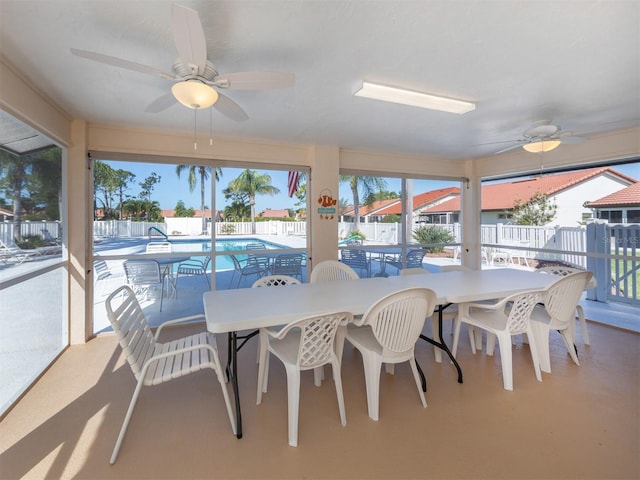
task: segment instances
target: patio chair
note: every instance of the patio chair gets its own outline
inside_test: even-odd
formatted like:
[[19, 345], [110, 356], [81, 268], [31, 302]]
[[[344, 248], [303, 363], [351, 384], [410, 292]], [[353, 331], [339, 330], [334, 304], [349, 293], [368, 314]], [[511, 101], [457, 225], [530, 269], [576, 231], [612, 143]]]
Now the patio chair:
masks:
[[266, 245], [265, 244], [260, 242], [255, 242], [257, 243], [249, 243], [245, 245], [245, 250], [264, 250], [266, 249]]
[[[576, 268], [557, 265], [559, 266], [550, 266], [537, 269], [536, 272], [540, 273], [555, 274], [553, 275], [565, 276], [574, 273], [583, 271], [583, 270]], [[581, 325], [582, 334], [583, 340], [585, 345], [590, 345], [590, 341], [588, 333], [586, 320], [583, 307], [579, 304], [576, 307], [576, 315]], [[598, 285], [594, 276], [591, 279], [587, 285], [587, 289], [594, 288]]]
[[52, 234], [47, 230], [49, 229], [43, 229], [42, 228], [41, 233], [45, 242], [49, 243], [51, 245], [60, 245], [60, 243], [58, 239], [52, 236]]
[[[368, 412], [370, 418], [376, 421], [379, 419], [379, 389], [381, 367], [384, 362], [387, 373], [393, 374], [394, 363], [409, 362], [423, 407], [427, 406], [417, 365], [415, 359], [415, 345], [421, 333], [426, 319], [433, 314], [436, 303], [436, 295], [432, 290], [424, 288], [410, 288], [387, 295], [372, 305], [362, 317], [348, 324], [346, 330], [346, 340], [359, 350], [362, 356], [366, 385]], [[340, 340], [336, 344], [338, 359], [342, 353], [342, 346]]]
[[172, 243], [168, 242], [151, 242], [147, 243], [146, 248], [146, 253], [168, 253], [172, 252]]
[[207, 331], [164, 343], [158, 342], [161, 331], [166, 326], [204, 318], [202, 314], [167, 321], [161, 324], [153, 335], [143, 312], [133, 291], [129, 286], [123, 286], [109, 295], [105, 303], [108, 317], [117, 338], [136, 379], [137, 383], [111, 456], [110, 463], [115, 463], [142, 386], [153, 386], [201, 370], [209, 368], [214, 370], [222, 391], [227, 412], [233, 433], [236, 434], [236, 424], [218, 354], [214, 335]]
[[1, 239], [0, 242], [0, 259], [4, 264], [11, 260], [17, 264], [21, 264], [28, 259], [29, 259], [43, 255], [44, 249], [45, 247], [33, 249], [23, 249], [12, 241], [5, 244]]
[[[513, 390], [512, 355], [512, 336], [526, 334], [529, 341], [529, 346], [537, 380], [542, 381], [540, 370], [539, 356], [536, 339], [532, 328], [531, 315], [542, 294], [542, 290], [531, 290], [506, 297], [494, 304], [478, 303], [468, 303], [459, 305], [458, 314], [458, 321], [456, 322], [452, 352], [456, 356], [461, 323], [465, 323], [476, 328], [482, 329], [488, 332], [486, 349], [487, 355], [493, 355], [496, 336], [498, 339], [503, 377], [503, 386], [505, 390]], [[475, 341], [471, 343], [473, 353], [476, 354]]]
[[395, 256], [388, 256], [384, 257], [385, 265], [390, 265], [396, 268], [398, 275], [402, 268], [421, 268], [423, 267], [422, 263], [423, 259], [426, 254], [426, 250], [422, 249], [412, 249], [407, 252], [405, 265], [403, 267], [402, 258], [399, 259]]
[[160, 291], [160, 312], [162, 308], [164, 293], [164, 278], [161, 272], [159, 263], [155, 260], [126, 260], [123, 265], [125, 273], [126, 282], [132, 289], [138, 297], [142, 297], [149, 298], [152, 291], [157, 291], [158, 286]]
[[592, 271], [581, 271], [572, 273], [560, 278], [546, 288], [542, 300], [543, 304], [536, 306], [531, 316], [531, 323], [536, 345], [539, 350], [540, 367], [542, 372], [551, 373], [550, 362], [549, 337], [551, 330], [557, 330], [561, 335], [568, 352], [575, 364], [580, 365], [574, 343], [575, 331], [575, 311], [582, 294], [592, 277]]
[[299, 253], [295, 253], [291, 254], [281, 254], [275, 257], [271, 270], [271, 275], [284, 275], [292, 277], [296, 277], [302, 280], [302, 267], [303, 255]]
[[327, 260], [318, 263], [313, 269], [311, 273], [310, 280], [311, 283], [341, 280], [357, 280], [360, 278], [357, 273], [349, 266], [341, 262], [334, 260]]
[[94, 262], [93, 272], [96, 297], [102, 297], [105, 291], [111, 293], [107, 287], [112, 282], [119, 286], [123, 284], [125, 278], [120, 274], [114, 274], [105, 260], [98, 260]]
[[235, 288], [239, 288], [242, 278], [255, 275], [257, 279], [269, 274], [269, 262], [268, 264], [269, 257], [257, 255], [248, 255], [243, 266], [235, 255], [229, 255], [232, 260], [234, 266], [234, 270], [229, 284], [229, 288], [232, 288], [233, 282], [237, 272], [238, 274], [238, 282]]
[[357, 249], [342, 249], [341, 252], [341, 262], [349, 266], [353, 269], [357, 271], [364, 272], [366, 277], [369, 277], [371, 272], [370, 262], [365, 251]]
[[[211, 284], [207, 274], [207, 270], [211, 261], [211, 257], [207, 257], [205, 260], [191, 259], [180, 263], [177, 269], [175, 282], [176, 290], [176, 299], [177, 297], [177, 286], [180, 275], [195, 276], [203, 276], [205, 279], [209, 288], [211, 288]], [[195, 282], [194, 287], [195, 289]]]
[[327, 364], [331, 364], [338, 402], [341, 424], [346, 426], [346, 418], [339, 362], [334, 349], [335, 338], [338, 326], [352, 321], [353, 317], [350, 312], [338, 312], [302, 319], [291, 323], [280, 330], [260, 329], [261, 352], [258, 375], [257, 394], [257, 405], [261, 404], [263, 392], [267, 393], [268, 381], [268, 353], [272, 353], [283, 362], [287, 375], [288, 405], [288, 445], [295, 447], [298, 443], [298, 427], [300, 384], [300, 371], [319, 368]]

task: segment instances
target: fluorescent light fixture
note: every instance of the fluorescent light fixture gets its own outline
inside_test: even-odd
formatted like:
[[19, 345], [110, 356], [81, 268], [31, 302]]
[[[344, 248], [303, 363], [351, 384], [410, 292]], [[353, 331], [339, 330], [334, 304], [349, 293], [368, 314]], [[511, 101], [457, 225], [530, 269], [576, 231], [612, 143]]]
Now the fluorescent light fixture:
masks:
[[527, 151], [531, 153], [538, 153], [551, 151], [557, 147], [561, 144], [561, 140], [542, 140], [529, 143], [523, 144], [523, 148]]
[[453, 99], [402, 89], [381, 85], [366, 82], [362, 82], [362, 88], [355, 92], [356, 96], [363, 97], [395, 103], [436, 110], [459, 114], [463, 114], [475, 110], [475, 104], [470, 102]]
[[171, 89], [174, 96], [180, 103], [189, 108], [197, 109], [209, 107], [216, 103], [219, 97], [217, 91], [213, 88], [197, 80], [192, 80], [188, 81], [182, 81], [174, 84]]

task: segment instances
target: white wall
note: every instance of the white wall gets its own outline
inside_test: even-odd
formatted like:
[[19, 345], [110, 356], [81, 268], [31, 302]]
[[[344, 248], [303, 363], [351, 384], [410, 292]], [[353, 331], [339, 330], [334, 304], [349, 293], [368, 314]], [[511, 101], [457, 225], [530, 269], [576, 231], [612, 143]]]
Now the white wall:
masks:
[[593, 178], [559, 193], [551, 198], [557, 205], [556, 217], [546, 225], [549, 226], [556, 225], [574, 227], [578, 226], [582, 220], [582, 213], [591, 214], [591, 209], [583, 207], [583, 203], [587, 201], [593, 201], [620, 190], [629, 184], [608, 174]]

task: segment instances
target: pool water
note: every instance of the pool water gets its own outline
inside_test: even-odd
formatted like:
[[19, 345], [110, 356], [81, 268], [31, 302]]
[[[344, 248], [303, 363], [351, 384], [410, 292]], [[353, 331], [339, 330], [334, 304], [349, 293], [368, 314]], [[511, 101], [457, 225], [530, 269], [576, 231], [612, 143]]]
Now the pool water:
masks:
[[[268, 249], [278, 249], [289, 248], [287, 246], [255, 238], [237, 238], [235, 239], [227, 239], [217, 240], [215, 244], [217, 252], [230, 251], [241, 251], [246, 250], [246, 246], [253, 243], [259, 243], [264, 245]], [[203, 252], [210, 252], [212, 243], [210, 239], [193, 239], [175, 240], [171, 239], [174, 253]], [[215, 260], [216, 262], [216, 271], [227, 270], [234, 270], [233, 262], [229, 256], [217, 256]], [[235, 256], [240, 260], [245, 259], [241, 253]], [[203, 256], [193, 257], [195, 259], [202, 260]]]

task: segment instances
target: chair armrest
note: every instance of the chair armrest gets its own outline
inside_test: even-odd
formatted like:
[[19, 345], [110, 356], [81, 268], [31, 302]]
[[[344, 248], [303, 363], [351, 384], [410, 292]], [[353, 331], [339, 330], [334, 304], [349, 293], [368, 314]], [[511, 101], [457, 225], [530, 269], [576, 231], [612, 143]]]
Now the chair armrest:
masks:
[[199, 314], [195, 315], [182, 317], [166, 321], [159, 325], [153, 338], [157, 341], [159, 337], [161, 331], [165, 326], [178, 324], [193, 320], [200, 318], [205, 318], [204, 314]]

